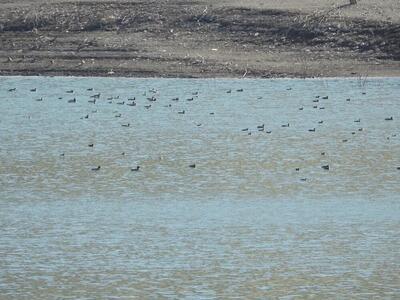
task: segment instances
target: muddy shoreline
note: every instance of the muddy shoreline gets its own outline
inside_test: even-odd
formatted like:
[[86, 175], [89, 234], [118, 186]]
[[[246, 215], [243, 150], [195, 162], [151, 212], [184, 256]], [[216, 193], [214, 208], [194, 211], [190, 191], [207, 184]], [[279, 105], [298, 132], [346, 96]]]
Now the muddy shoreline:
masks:
[[347, 10], [346, 6], [337, 7], [334, 14], [325, 11], [307, 12], [291, 10], [220, 6], [214, 6], [204, 1], [104, 1], [58, 2], [54, 4], [36, 3], [25, 5], [4, 5], [0, 13], [0, 75], [58, 75], [91, 76], [158, 77], [208, 78], [213, 77], [255, 77], [264, 78], [287, 77], [344, 77], [367, 76], [400, 76], [400, 23], [341, 16], [336, 12]]

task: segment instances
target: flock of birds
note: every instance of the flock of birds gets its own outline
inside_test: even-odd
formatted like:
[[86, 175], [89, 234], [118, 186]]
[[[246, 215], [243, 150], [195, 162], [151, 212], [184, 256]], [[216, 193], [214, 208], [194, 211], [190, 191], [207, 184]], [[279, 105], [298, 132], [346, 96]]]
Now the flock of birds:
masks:
[[[72, 105], [81, 101], [86, 101], [91, 104], [95, 105], [100, 102], [124, 106], [134, 107], [139, 105], [139, 97], [128, 97], [123, 99], [119, 96], [104, 97], [101, 92], [94, 92], [94, 88], [87, 88], [86, 91], [90, 94], [89, 98], [85, 100], [77, 99], [78, 96], [74, 96], [75, 92], [73, 89], [67, 90], [64, 92], [69, 97], [62, 96], [57, 99], [63, 100]], [[159, 90], [152, 88], [142, 94], [143, 98], [147, 101], [143, 106], [146, 110], [150, 110], [158, 101]], [[163, 105], [166, 107], [172, 107], [174, 102], [182, 101], [191, 102], [196, 100], [199, 96], [199, 92], [196, 91], [191, 92], [189, 97], [185, 97], [181, 99], [178, 97], [171, 98], [169, 104]], [[248, 127], [240, 129], [243, 132], [252, 135], [254, 131], [263, 132], [267, 134], [271, 134], [272, 130], [267, 129], [264, 123], [255, 126], [254, 129]], [[323, 101], [321, 100], [328, 100], [329, 96], [324, 96], [316, 95], [312, 101], [312, 109], [324, 110]], [[228, 94], [245, 92], [243, 88], [237, 89], [230, 89], [224, 91]], [[91, 171], [96, 172], [103, 170], [100, 165], [90, 168]], [[129, 168], [133, 172], [138, 172], [142, 169], [140, 165]], [[113, 111], [115, 118], [122, 118], [122, 113], [117, 110]], [[332, 168], [328, 163], [320, 166], [324, 170], [328, 171]], [[388, 122], [394, 120], [393, 116], [388, 116], [383, 120]], [[289, 123], [280, 124], [280, 127], [287, 128], [292, 125]], [[186, 113], [185, 109], [181, 109], [175, 113], [182, 115]], [[40, 103], [45, 100], [42, 96], [34, 99]], [[131, 123], [127, 122], [120, 125], [123, 127], [131, 127]], [[196, 168], [196, 163], [188, 164], [188, 168]], [[89, 119], [91, 115], [87, 114], [81, 117], [81, 119]], [[317, 128], [313, 127], [308, 129], [308, 132], [315, 132]], [[39, 89], [33, 88], [29, 90], [32, 93], [36, 93]], [[17, 88], [9, 88], [7, 92], [15, 92]], [[361, 123], [361, 119], [359, 118], [354, 120], [354, 123]], [[365, 129], [359, 125], [358, 129], [359, 133]], [[318, 120], [318, 125], [324, 124], [324, 120]], [[94, 143], [88, 143], [88, 147], [94, 148]], [[304, 105], [297, 108], [300, 111], [304, 110]], [[59, 156], [64, 157], [66, 153], [62, 152]], [[326, 152], [320, 152], [321, 156], [325, 156]], [[342, 139], [343, 143], [348, 142], [348, 139]], [[300, 178], [301, 181], [306, 181], [308, 178]], [[203, 125], [200, 123], [195, 123], [199, 127]], [[351, 134], [355, 135], [357, 131], [352, 131]], [[296, 172], [300, 171], [300, 168], [295, 168]], [[98, 110], [92, 110], [93, 115]], [[392, 133], [391, 137], [395, 137], [397, 135]], [[347, 98], [346, 101], [350, 102], [351, 98]], [[214, 115], [214, 112], [209, 112], [210, 115]], [[125, 156], [125, 151], [120, 154]], [[257, 97], [258, 101], [263, 97]], [[291, 90], [291, 88], [287, 88], [287, 90]], [[400, 170], [399, 166], [396, 170]]]

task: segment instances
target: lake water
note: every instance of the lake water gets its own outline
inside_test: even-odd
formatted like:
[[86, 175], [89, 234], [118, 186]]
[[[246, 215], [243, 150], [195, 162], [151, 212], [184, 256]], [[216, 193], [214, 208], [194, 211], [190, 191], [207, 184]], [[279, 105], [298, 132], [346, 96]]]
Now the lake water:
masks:
[[276, 298], [400, 298], [400, 87], [400, 78], [288, 80], [223, 80], [32, 77], [0, 77], [0, 299], [209, 299], [222, 298], [253, 299]]

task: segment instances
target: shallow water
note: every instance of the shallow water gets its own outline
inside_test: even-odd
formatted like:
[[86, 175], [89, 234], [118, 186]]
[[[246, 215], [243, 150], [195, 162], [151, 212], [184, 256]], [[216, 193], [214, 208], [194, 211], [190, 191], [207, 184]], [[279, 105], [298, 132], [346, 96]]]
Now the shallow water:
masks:
[[[400, 297], [400, 251], [400, 170], [400, 78], [305, 80], [203, 80], [33, 77], [0, 77], [0, 299], [54, 299], [213, 298], [292, 298], [309, 296], [370, 298], [375, 296]], [[87, 102], [96, 93], [102, 94], [95, 104]], [[137, 106], [126, 106], [127, 98], [134, 98]], [[139, 172], [130, 171], [139, 164]], [[263, 123], [264, 131], [256, 129]], [[67, 103], [75, 97], [77, 103]], [[146, 100], [154, 95], [156, 101]], [[100, 165], [100, 171], [91, 170]]]

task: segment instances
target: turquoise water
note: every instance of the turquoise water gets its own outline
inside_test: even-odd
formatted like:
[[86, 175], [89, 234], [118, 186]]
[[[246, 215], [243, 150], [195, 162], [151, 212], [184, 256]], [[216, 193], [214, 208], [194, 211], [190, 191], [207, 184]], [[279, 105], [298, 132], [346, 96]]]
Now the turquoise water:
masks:
[[[291, 80], [213, 80], [29, 77], [0, 77], [0, 299], [100, 299], [186, 298], [191, 299], [236, 298], [292, 298], [309, 296], [346, 298], [399, 297], [400, 225], [400, 85], [400, 78]], [[101, 93], [94, 104], [92, 96]]]

